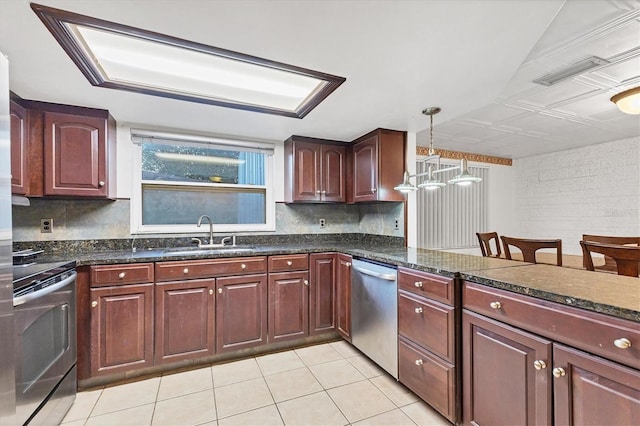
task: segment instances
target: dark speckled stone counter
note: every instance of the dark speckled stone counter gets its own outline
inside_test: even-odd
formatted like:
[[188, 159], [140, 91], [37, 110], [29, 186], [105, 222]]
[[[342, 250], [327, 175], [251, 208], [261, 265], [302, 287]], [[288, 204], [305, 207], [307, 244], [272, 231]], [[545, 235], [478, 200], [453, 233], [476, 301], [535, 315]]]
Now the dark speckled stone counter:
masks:
[[385, 245], [383, 241], [357, 241], [343, 240], [339, 242], [326, 241], [314, 242], [310, 241], [286, 242], [271, 244], [239, 245], [240, 251], [232, 248], [206, 251], [191, 251], [187, 248], [177, 254], [174, 249], [151, 249], [99, 251], [94, 248], [71, 255], [58, 251], [56, 256], [49, 256], [50, 260], [76, 259], [78, 266], [89, 265], [183, 260], [245, 256], [258, 256], [335, 251], [367, 259], [451, 277], [456, 277], [521, 294], [635, 321], [640, 322], [640, 279], [540, 264], [535, 265], [522, 262], [430, 250], [406, 248], [395, 245]]

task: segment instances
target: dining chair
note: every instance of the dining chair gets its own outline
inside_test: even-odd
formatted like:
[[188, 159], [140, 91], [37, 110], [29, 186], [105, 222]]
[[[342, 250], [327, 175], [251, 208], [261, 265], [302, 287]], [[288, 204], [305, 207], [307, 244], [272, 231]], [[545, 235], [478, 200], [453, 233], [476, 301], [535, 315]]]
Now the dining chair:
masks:
[[[499, 238], [497, 232], [490, 232], [486, 233], [476, 233], [480, 246], [481, 251], [483, 257], [493, 257], [500, 258], [502, 253]], [[495, 241], [494, 242], [496, 249], [496, 254], [493, 254], [491, 247], [491, 241]]]
[[525, 262], [536, 263], [536, 251], [545, 248], [552, 248], [556, 249], [557, 257], [556, 263], [558, 266], [562, 266], [562, 239], [556, 239], [545, 240], [541, 239], [526, 239], [502, 236], [502, 241], [506, 259], [512, 260], [512, 258], [509, 246], [516, 246], [522, 253], [523, 259]]
[[591, 254], [592, 252], [599, 253], [612, 258], [615, 262], [618, 275], [622, 275], [635, 277], [639, 277], [640, 263], [640, 247], [592, 242], [581, 240], [580, 244], [582, 248], [587, 270], [595, 271]]
[[[631, 237], [611, 236], [595, 235], [583, 234], [582, 240], [592, 242], [607, 244], [624, 245], [631, 245], [640, 246], [640, 237]], [[613, 258], [606, 256], [604, 258], [604, 265], [594, 265], [595, 270], [613, 271], [613, 272], [617, 271], [616, 263]], [[587, 269], [587, 257], [583, 256], [583, 266]]]

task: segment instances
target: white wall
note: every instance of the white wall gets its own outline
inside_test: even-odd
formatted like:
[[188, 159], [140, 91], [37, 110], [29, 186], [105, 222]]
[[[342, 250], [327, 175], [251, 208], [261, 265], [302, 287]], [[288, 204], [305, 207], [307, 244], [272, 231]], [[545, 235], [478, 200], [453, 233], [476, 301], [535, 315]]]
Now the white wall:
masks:
[[640, 138], [631, 138], [554, 153], [514, 160], [514, 168], [516, 172], [515, 192], [517, 227], [513, 236], [527, 238], [561, 238], [563, 242], [563, 253], [581, 254], [579, 242], [583, 234], [640, 236]]

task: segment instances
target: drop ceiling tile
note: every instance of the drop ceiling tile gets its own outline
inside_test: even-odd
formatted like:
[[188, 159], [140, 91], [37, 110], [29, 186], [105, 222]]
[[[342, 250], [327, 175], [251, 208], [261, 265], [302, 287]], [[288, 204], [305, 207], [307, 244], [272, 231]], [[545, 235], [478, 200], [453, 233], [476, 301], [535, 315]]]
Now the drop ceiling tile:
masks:
[[542, 86], [540, 90], [536, 93], [531, 93], [526, 97], [521, 99], [522, 102], [529, 103], [544, 108], [554, 104], [565, 102], [572, 99], [590, 95], [598, 92], [598, 89], [592, 87], [571, 79], [565, 80], [549, 87]]
[[521, 109], [498, 103], [494, 103], [475, 111], [464, 116], [463, 119], [468, 120], [472, 120], [489, 124], [497, 123], [516, 116], [527, 113]]

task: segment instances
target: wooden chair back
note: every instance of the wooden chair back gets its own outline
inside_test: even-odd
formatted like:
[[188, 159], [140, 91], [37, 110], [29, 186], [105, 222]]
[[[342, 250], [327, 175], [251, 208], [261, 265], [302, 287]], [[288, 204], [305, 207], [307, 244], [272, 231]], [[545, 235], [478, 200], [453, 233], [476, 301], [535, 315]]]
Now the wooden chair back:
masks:
[[593, 252], [602, 254], [613, 258], [616, 264], [618, 275], [622, 275], [635, 277], [639, 277], [640, 263], [640, 247], [622, 245], [608, 244], [586, 241], [580, 241], [583, 252], [583, 257], [586, 261], [586, 268], [591, 271], [595, 270], [591, 253]]
[[[594, 242], [598, 243], [620, 245], [631, 245], [640, 246], [640, 237], [631, 237], [609, 236], [595, 235], [583, 234], [582, 239], [584, 241]], [[617, 265], [612, 257], [604, 255], [605, 265], [594, 265], [594, 270], [617, 271]], [[587, 257], [583, 255], [583, 266], [587, 269]], [[590, 256], [592, 262], [593, 264], [593, 260]]]
[[[481, 251], [483, 257], [500, 257], [502, 253], [501, 250], [499, 238], [497, 232], [490, 232], [486, 233], [475, 233], [479, 241]], [[494, 255], [491, 248], [491, 241], [495, 241], [494, 242], [496, 248], [496, 252]]]
[[557, 257], [556, 263], [558, 266], [562, 266], [562, 240], [560, 239], [545, 240], [539, 239], [525, 239], [502, 236], [503, 247], [506, 258], [511, 260], [512, 258], [509, 246], [515, 246], [521, 251], [525, 262], [536, 263], [536, 259], [535, 254], [537, 250], [545, 248], [552, 248], [556, 249]]

